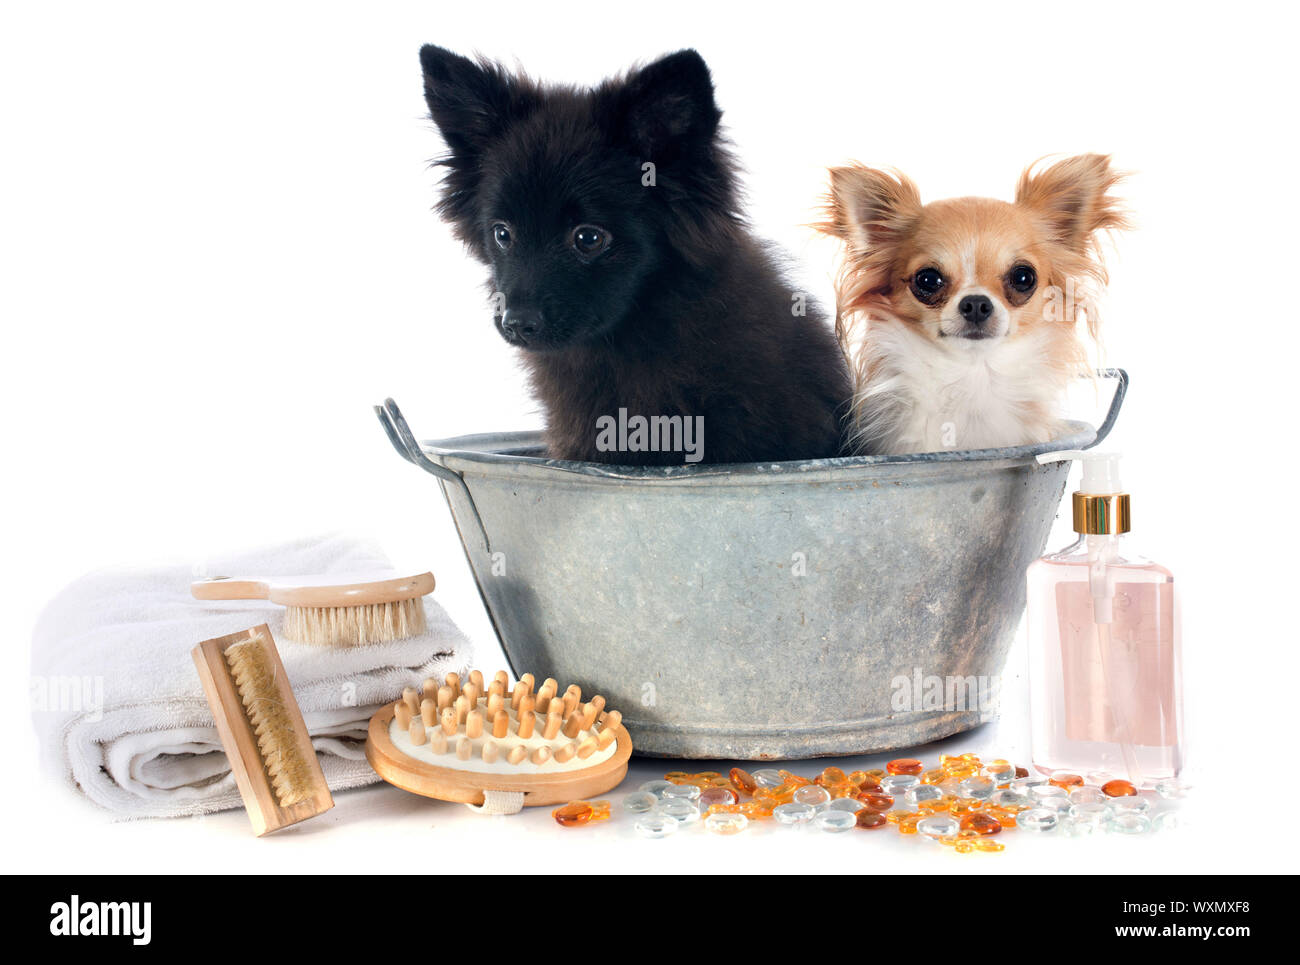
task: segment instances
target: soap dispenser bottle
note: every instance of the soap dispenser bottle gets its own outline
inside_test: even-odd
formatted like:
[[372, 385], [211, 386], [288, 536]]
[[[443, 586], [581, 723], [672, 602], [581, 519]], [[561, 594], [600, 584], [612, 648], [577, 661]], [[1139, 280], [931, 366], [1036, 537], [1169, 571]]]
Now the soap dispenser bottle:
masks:
[[1180, 623], [1173, 576], [1168, 569], [1136, 554], [1129, 545], [1130, 499], [1119, 481], [1118, 454], [1066, 450], [1037, 456], [1040, 463], [1072, 459], [1083, 462], [1082, 486], [1073, 495], [1073, 528], [1080, 538], [1065, 548], [1035, 561], [1028, 569], [1027, 613], [1033, 764], [1043, 774], [1064, 770], [1084, 776], [1103, 774], [1127, 779], [1140, 789], [1177, 778], [1183, 766]]

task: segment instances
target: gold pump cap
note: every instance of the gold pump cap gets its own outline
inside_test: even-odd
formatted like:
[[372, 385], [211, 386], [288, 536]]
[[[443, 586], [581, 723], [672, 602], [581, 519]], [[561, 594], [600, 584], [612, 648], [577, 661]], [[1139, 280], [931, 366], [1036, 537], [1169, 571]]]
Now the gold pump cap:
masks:
[[1080, 489], [1072, 495], [1073, 528], [1076, 533], [1088, 535], [1117, 535], [1129, 532], [1131, 527], [1129, 494], [1122, 491], [1118, 469], [1119, 453], [1079, 450], [1040, 454], [1036, 457], [1039, 464], [1067, 460], [1079, 460], [1084, 467]]

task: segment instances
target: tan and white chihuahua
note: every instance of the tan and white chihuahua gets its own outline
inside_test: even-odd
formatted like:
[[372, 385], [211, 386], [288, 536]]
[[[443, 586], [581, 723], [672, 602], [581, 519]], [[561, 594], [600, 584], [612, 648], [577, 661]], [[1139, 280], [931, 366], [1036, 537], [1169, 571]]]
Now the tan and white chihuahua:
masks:
[[816, 227], [845, 241], [846, 251], [837, 282], [838, 332], [856, 377], [848, 444], [855, 453], [898, 454], [1014, 446], [1048, 441], [1060, 433], [1062, 397], [1070, 380], [1088, 368], [1080, 321], [1095, 340], [1099, 323], [1094, 299], [1107, 280], [1099, 249], [1100, 232], [1127, 227], [1126, 218], [1111, 190], [1123, 177], [1112, 169], [1109, 157], [1092, 154], [1066, 159], [1038, 172], [1025, 170], [1012, 203], [983, 198], [959, 198], [922, 204], [918, 190], [907, 177], [857, 165], [831, 169], [827, 220]]

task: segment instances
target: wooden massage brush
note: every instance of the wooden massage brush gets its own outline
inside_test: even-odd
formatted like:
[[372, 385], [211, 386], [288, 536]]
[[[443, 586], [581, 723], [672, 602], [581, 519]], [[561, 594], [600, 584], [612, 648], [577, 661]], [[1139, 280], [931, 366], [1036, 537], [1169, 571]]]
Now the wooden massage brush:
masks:
[[534, 691], [535, 676], [525, 673], [509, 692], [507, 674], [500, 670], [485, 690], [482, 672], [474, 669], [463, 682], [457, 673], [448, 674], [444, 680], [426, 679], [421, 689], [407, 688], [399, 700], [382, 708], [370, 720], [365, 756], [383, 780], [414, 793], [446, 801], [483, 805], [488, 791], [521, 792], [524, 806], [555, 804], [598, 795], [616, 786], [625, 776], [632, 746], [619, 711], [606, 709], [604, 698], [597, 695], [584, 703], [580, 686], [572, 685], [560, 694], [556, 680], [549, 678]]
[[267, 625], [201, 642], [192, 653], [216, 726], [255, 833], [260, 836], [314, 816], [333, 807], [333, 802], [309, 735]]
[[426, 632], [426, 621], [422, 598], [436, 587], [432, 572], [415, 574], [381, 573], [288, 577], [273, 579], [237, 579], [217, 577], [192, 583], [190, 592], [198, 600], [266, 600], [287, 607], [282, 633], [285, 639], [333, 647], [355, 646], [407, 638]]

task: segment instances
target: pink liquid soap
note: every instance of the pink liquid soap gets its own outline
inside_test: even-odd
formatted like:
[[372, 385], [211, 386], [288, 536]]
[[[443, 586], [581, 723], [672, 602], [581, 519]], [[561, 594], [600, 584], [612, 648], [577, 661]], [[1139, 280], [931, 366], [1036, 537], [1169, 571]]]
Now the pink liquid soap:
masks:
[[1180, 623], [1173, 575], [1168, 569], [1131, 552], [1127, 544], [1128, 498], [1119, 488], [1115, 457], [1088, 452], [1074, 457], [1110, 462], [1091, 475], [1085, 463], [1084, 489], [1074, 495], [1076, 542], [1031, 564], [1027, 574], [1027, 626], [1029, 642], [1032, 758], [1035, 768], [1046, 775], [1061, 769], [1082, 775], [1099, 772], [1126, 778], [1143, 787], [1178, 777], [1183, 767]]

